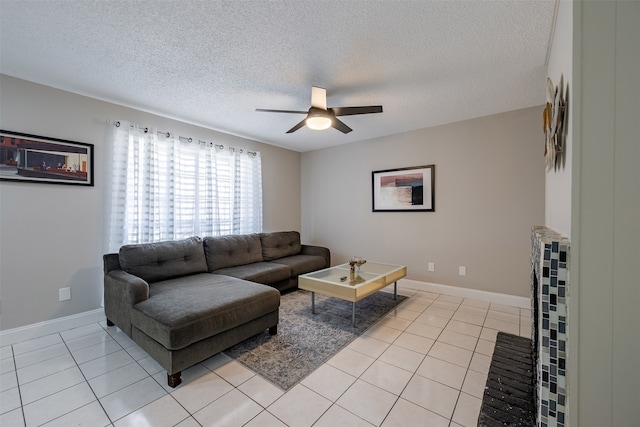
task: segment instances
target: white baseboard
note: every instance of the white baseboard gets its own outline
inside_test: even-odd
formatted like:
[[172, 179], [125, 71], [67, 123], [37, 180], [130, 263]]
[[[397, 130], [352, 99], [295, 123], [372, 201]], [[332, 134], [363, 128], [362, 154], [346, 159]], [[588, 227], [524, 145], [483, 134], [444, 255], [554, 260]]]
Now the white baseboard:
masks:
[[0, 346], [5, 346], [52, 334], [98, 322], [105, 320], [104, 308], [100, 308], [94, 310], [42, 322], [12, 329], [0, 331]]
[[400, 287], [435, 293], [474, 299], [504, 305], [527, 309], [531, 309], [531, 302], [530, 298], [486, 291], [452, 286], [418, 281], [407, 279], [401, 279], [398, 283]]
[[[104, 309], [99, 309], [29, 325], [0, 332], [0, 346], [9, 345], [83, 326], [105, 320]], [[407, 279], [401, 279], [398, 283], [399, 287], [460, 297], [469, 298], [527, 309], [531, 308], [530, 298], [492, 292], [418, 281]]]

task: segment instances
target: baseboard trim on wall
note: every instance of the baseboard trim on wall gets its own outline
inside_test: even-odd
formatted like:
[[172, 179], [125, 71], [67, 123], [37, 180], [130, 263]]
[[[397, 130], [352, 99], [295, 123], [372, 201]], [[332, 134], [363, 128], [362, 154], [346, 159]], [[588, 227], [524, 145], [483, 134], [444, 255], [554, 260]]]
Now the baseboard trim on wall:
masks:
[[[105, 320], [104, 308], [99, 309], [29, 325], [0, 332], [0, 346], [9, 345], [83, 326]], [[407, 279], [400, 279], [399, 285], [405, 288], [468, 298], [527, 309], [531, 308], [530, 298], [498, 293], [419, 281]]]
[[528, 297], [524, 297], [473, 289], [464, 288], [447, 285], [424, 282], [407, 279], [403, 279], [399, 281], [399, 285], [406, 288], [429, 292], [474, 299], [499, 304], [517, 307], [527, 309], [531, 309], [531, 299]]
[[105, 320], [104, 308], [100, 308], [93, 310], [69, 316], [58, 318], [8, 330], [0, 331], [0, 346], [9, 345], [52, 334], [98, 322]]

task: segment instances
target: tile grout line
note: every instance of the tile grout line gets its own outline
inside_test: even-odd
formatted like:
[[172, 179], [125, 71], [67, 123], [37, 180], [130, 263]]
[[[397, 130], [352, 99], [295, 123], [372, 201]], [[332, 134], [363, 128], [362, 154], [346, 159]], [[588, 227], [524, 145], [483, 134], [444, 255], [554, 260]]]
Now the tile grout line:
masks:
[[[411, 377], [404, 386], [402, 390], [396, 397], [393, 403], [390, 408], [385, 415], [379, 425], [383, 425], [386, 420], [389, 416], [393, 410], [393, 409], [398, 402], [402, 397], [402, 395], [416, 374], [417, 370], [419, 367], [423, 362], [426, 357], [426, 353], [420, 363], [416, 369], [416, 371], [411, 373]], [[395, 343], [401, 334], [400, 334], [390, 343], [389, 347]], [[368, 382], [364, 380], [361, 380], [375, 387], [380, 388], [375, 385]], [[381, 355], [385, 353], [383, 352], [382, 354], [375, 359], [374, 363], [379, 360]], [[379, 320], [376, 324], [380, 323], [384, 318], [384, 317], [380, 319]], [[419, 313], [422, 314], [427, 309], [425, 308]], [[414, 318], [409, 326], [413, 324], [415, 322]], [[362, 379], [360, 377], [367, 371], [365, 370], [365, 372], [358, 377], [358, 379]], [[406, 301], [410, 300], [411, 296], [410, 296]], [[406, 332], [406, 327], [403, 331], [401, 332]], [[380, 389], [388, 392], [390, 391], [382, 389]], [[423, 408], [428, 411], [430, 411], [426, 408]], [[426, 306], [429, 307], [430, 304]], [[412, 296], [415, 296], [415, 294], [413, 295]], [[384, 361], [380, 361], [383, 362], [384, 364]]]
[[18, 370], [16, 361], [15, 356], [15, 350], [12, 344], [11, 347], [11, 351], [13, 360], [14, 368], [14, 372], [16, 380], [16, 386], [18, 393], [20, 401], [20, 409], [22, 414], [22, 418], [26, 426], [26, 416], [24, 410], [24, 403], [22, 395], [22, 390], [20, 386], [18, 375]]
[[[389, 391], [381, 388], [361, 378], [366, 372], [375, 362], [379, 360], [381, 355], [384, 354], [384, 350], [379, 357], [378, 355], [369, 367], [363, 371], [349, 387], [341, 394], [323, 414], [324, 415], [333, 405], [337, 405], [344, 410], [361, 419], [365, 422], [371, 424], [366, 420], [349, 410], [350, 409], [345, 408], [337, 403], [340, 398], [345, 395], [350, 388], [359, 380], [360, 380], [370, 385], [386, 392], [390, 393]], [[393, 409], [393, 408], [401, 397], [402, 391], [396, 398], [393, 404], [387, 413], [383, 418], [380, 425], [382, 425]], [[388, 316], [388, 312], [387, 314], [379, 319], [358, 337], [356, 339], [361, 337], [369, 330], [384, 320]], [[410, 301], [410, 299], [413, 295], [407, 297], [407, 299], [399, 304], [395, 308], [401, 307], [406, 301]], [[397, 336], [391, 343], [388, 343], [389, 347], [397, 340]], [[323, 417], [321, 416], [312, 424], [314, 425]], [[358, 352], [359, 353], [369, 357], [371, 356]], [[351, 374], [341, 370], [349, 375]], [[406, 384], [403, 390], [406, 389]], [[346, 345], [343, 349], [348, 347]], [[376, 338], [371, 337], [375, 340]], [[385, 351], [389, 348], [387, 347]], [[355, 349], [351, 351], [356, 351]]]
[[[414, 372], [411, 373], [411, 376], [407, 382], [397, 396], [386, 415], [383, 418], [379, 425], [383, 425], [386, 420], [389, 416], [393, 410], [393, 409], [398, 402], [402, 397], [402, 395], [407, 388], [409, 384], [417, 373], [417, 369], [419, 369], [419, 366], [423, 363], [425, 358], [426, 358], [426, 354], [425, 354], [420, 363]], [[393, 345], [402, 334], [399, 334], [390, 344], [390, 346]], [[409, 326], [413, 324], [415, 322], [414, 318]], [[423, 314], [426, 309], [426, 308], [419, 313]], [[401, 331], [404, 333], [406, 331], [406, 327], [405, 329]], [[406, 299], [410, 301], [410, 297]], [[379, 357], [375, 360], [379, 360], [380, 356]], [[429, 409], [423, 408], [427, 410]], [[412, 295], [413, 296], [416, 294]], [[380, 321], [382, 320], [381, 318]]]
[[[80, 367], [77, 361], [63, 336], [61, 333], [61, 338], [70, 355], [84, 379], [85, 382], [93, 394], [96, 400], [100, 406], [111, 423], [113, 423], [105, 409], [99, 399], [97, 395], [91, 386], [85, 374]], [[57, 418], [64, 416], [65, 414]], [[75, 410], [80, 409], [76, 408]], [[69, 412], [69, 413], [73, 412], [73, 411]], [[47, 421], [49, 422], [53, 420]], [[82, 405], [85, 406], [87, 405]]]
[[[453, 409], [451, 415], [449, 419], [449, 426], [451, 426], [453, 422], [453, 420], [458, 404], [460, 400], [460, 396], [462, 392], [462, 388], [464, 384], [464, 379], [466, 379], [466, 377], [470, 368], [470, 365], [473, 358], [473, 353], [472, 351], [472, 356], [470, 360], [469, 361], [469, 366], [467, 366], [463, 380], [461, 385], [460, 386], [460, 390], [458, 390], [458, 393], [455, 404], [453, 405]], [[445, 325], [442, 331], [444, 331], [449, 323], [450, 323], [453, 316], [458, 311], [460, 304], [452, 316]], [[476, 345], [477, 347], [477, 342]]]
[[[416, 375], [421, 376], [417, 372], [419, 368], [422, 364], [428, 355], [431, 348], [427, 352], [422, 358], [420, 363], [414, 372], [411, 373], [411, 377], [405, 386], [404, 386], [402, 391], [398, 394], [396, 399], [394, 403], [383, 419], [380, 425], [384, 424], [384, 422], [388, 417], [395, 406], [402, 397], [402, 395], [407, 388], [409, 384], [414, 378]], [[411, 403], [427, 411], [443, 418], [445, 418], [444, 416], [420, 405], [409, 401]], [[431, 301], [423, 310], [419, 312], [419, 316], [420, 315], [424, 314], [427, 309], [438, 299]], [[414, 318], [409, 326], [413, 325], [415, 322]], [[392, 346], [395, 341], [397, 341], [397, 336], [391, 344]], [[449, 420], [449, 423], [451, 423], [452, 416]], [[406, 328], [402, 331], [402, 332], [406, 332]], [[437, 338], [432, 341], [437, 342]], [[441, 332], [444, 331], [444, 326]], [[376, 360], [380, 359], [378, 357]], [[438, 294], [439, 296], [442, 294]], [[374, 384], [371, 385], [375, 386]]]
[[[372, 363], [357, 377], [355, 377], [355, 381], [361, 381], [374, 387], [394, 395], [395, 399], [389, 410], [379, 423], [382, 424], [387, 420], [393, 409], [398, 403], [410, 382], [416, 377], [419, 368], [425, 360], [429, 353], [432, 349], [434, 344], [438, 342], [445, 343], [444, 341], [438, 341], [446, 330], [469, 336], [473, 336], [463, 332], [458, 332], [452, 329], [447, 329], [448, 326], [452, 325], [453, 318], [456, 314], [461, 312], [462, 305], [465, 299], [464, 298], [457, 304], [457, 308], [455, 310], [451, 310], [447, 307], [442, 307], [436, 306], [435, 308], [452, 311], [453, 313], [447, 320], [443, 327], [439, 331], [435, 339], [427, 338], [433, 341], [433, 343], [425, 354], [418, 352], [421, 356], [420, 362], [414, 371], [408, 371], [404, 368], [398, 367], [397, 368], [402, 369], [408, 372], [411, 372], [411, 376], [400, 392], [397, 394], [380, 387], [365, 380], [362, 377], [373, 364], [379, 361], [384, 363], [388, 363], [381, 360], [382, 354], [390, 347], [394, 345], [402, 334], [416, 335], [417, 337], [428, 338], [406, 331], [411, 326], [416, 324], [423, 325], [419, 322], [415, 322], [419, 316], [424, 314], [429, 308], [434, 308], [433, 304], [437, 302], [439, 298], [441, 298], [443, 294], [437, 294], [438, 296], [433, 301], [429, 297], [430, 302], [418, 312], [417, 310], [418, 316], [414, 318], [410, 322], [404, 329], [396, 329], [401, 332], [399, 336], [394, 337], [392, 341], [388, 343], [388, 347], [379, 355], [374, 358]], [[102, 331], [106, 332], [116, 342], [117, 342], [120, 349], [125, 351], [128, 355], [132, 357], [134, 362], [135, 362], [144, 370], [146, 375], [145, 378], [150, 377], [164, 390], [165, 394], [171, 395], [172, 399], [178, 403], [186, 412], [188, 415], [182, 422], [190, 418], [194, 418], [194, 414], [189, 411], [175, 399], [171, 392], [166, 390], [150, 372], [145, 369], [142, 365], [124, 346], [121, 342], [116, 339], [99, 321], [98, 324]], [[454, 425], [453, 416], [457, 407], [460, 402], [461, 395], [464, 391], [462, 389], [471, 369], [471, 362], [473, 359], [473, 355], [478, 354], [477, 350], [480, 342], [481, 336], [473, 337], [477, 339], [474, 347], [471, 351], [472, 357], [471, 359], [465, 368], [466, 370], [459, 389], [456, 401], [453, 407], [453, 411], [449, 420], [449, 425]], [[257, 404], [262, 410], [247, 422], [250, 422], [258, 416], [264, 411], [266, 411], [272, 416], [282, 422], [277, 416], [270, 412], [268, 408], [276, 402], [280, 397], [270, 404], [269, 406], [265, 407], [238, 388], [247, 381], [245, 381], [237, 386], [222, 378], [224, 380], [232, 386], [231, 390], [218, 398], [217, 400], [233, 390], [237, 390], [249, 399]], [[18, 370], [16, 364], [16, 357], [15, 350], [12, 344], [11, 349], [11, 353], [15, 370], [14, 370], [20, 401], [23, 419], [26, 421], [25, 417], [23, 400], [22, 395], [22, 391], [18, 379]], [[314, 421], [314, 425], [335, 405], [347, 411], [362, 420], [369, 422], [345, 408], [337, 404], [337, 402], [353, 385], [355, 382], [333, 401], [330, 401], [331, 405]], [[96, 393], [89, 383], [85, 373], [80, 368], [80, 372], [84, 381], [90, 388], [94, 396], [109, 420], [112, 424], [116, 421], [111, 420]], [[72, 352], [66, 339], [65, 339], [60, 332], [59, 335], [67, 351], [74, 362], [75, 365], [79, 370], [80, 366], [76, 357]], [[483, 323], [480, 327], [480, 335], [482, 334], [482, 330], [485, 329], [485, 323], [488, 317], [488, 312], [492, 310], [490, 305], [483, 316]], [[522, 311], [519, 311], [518, 316], [518, 330], [520, 335], [523, 324]], [[387, 314], [376, 322], [372, 327], [379, 324], [387, 318], [389, 314]], [[141, 407], [125, 415], [117, 420], [118, 421], [141, 409]], [[324, 398], [325, 397], [321, 395], [300, 382], [300, 385], [306, 388]], [[409, 296], [406, 301], [410, 301], [409, 297], [414, 297], [419, 296], [419, 292], [415, 292]], [[420, 405], [417, 406], [437, 415], [442, 416]], [[469, 349], [452, 344], [448, 344], [457, 348], [461, 348], [468, 351]], [[415, 352], [416, 351], [401, 346], [397, 346], [400, 348]], [[209, 372], [216, 373], [207, 367], [207, 366], [203, 365]], [[463, 323], [476, 324], [463, 321], [457, 321]], [[251, 377], [258, 375], [256, 372], [251, 371], [254, 375]], [[82, 336], [74, 337], [71, 339], [81, 338]], [[395, 308], [402, 308], [401, 304]], [[341, 371], [346, 372], [339, 368], [335, 368]], [[450, 303], [450, 301], [441, 301], [444, 302]], [[103, 375], [109, 374], [106, 371]], [[366, 331], [365, 331], [360, 336], [364, 335]], [[501, 313], [503, 311], [495, 310]], [[473, 394], [469, 396], [476, 397]], [[81, 409], [79, 407], [73, 410]], [[510, 314], [509, 312], [505, 312], [506, 314]], [[493, 341], [494, 347], [495, 345], [495, 341]], [[359, 351], [351, 350], [359, 353]], [[59, 417], [66, 415], [65, 413]], [[323, 363], [326, 364], [328, 360]], [[123, 389], [124, 387], [118, 390], [118, 391]], [[85, 404], [81, 407], [87, 406]], [[49, 422], [54, 419], [46, 421]], [[89, 333], [84, 336], [90, 335]], [[342, 350], [347, 347], [346, 345]], [[403, 320], [409, 320], [408, 318]], [[104, 355], [100, 357], [107, 356]], [[391, 366], [396, 366], [391, 364]], [[347, 372], [347, 374], [352, 375]], [[57, 417], [53, 419], [60, 418]], [[447, 384], [443, 384], [449, 386]], [[116, 392], [112, 392], [111, 394]], [[390, 328], [393, 329], [397, 328]]]
[[[478, 336], [474, 349], [472, 353], [472, 358], [469, 363], [469, 366], [466, 371], [461, 385], [460, 393], [458, 394], [458, 398], [454, 407], [454, 412], [453, 410], [452, 416], [450, 420], [450, 427], [453, 423], [453, 417], [457, 408], [459, 401], [460, 403], [460, 398], [463, 392], [464, 385], [470, 370], [471, 370], [471, 363], [473, 359], [473, 354], [475, 354], [480, 340], [480, 336]], [[483, 328], [488, 315], [489, 308], [484, 316], [483, 325], [480, 327]], [[481, 329], [480, 333], [483, 330]]]
[[[373, 362], [357, 377], [355, 377], [356, 379], [341, 395], [337, 397], [335, 401], [332, 401], [332, 403], [326, 411], [316, 420], [313, 422], [312, 426], [316, 424], [322, 417], [325, 414], [335, 405], [348, 412], [367, 423], [371, 424], [371, 423], [348, 409], [342, 406], [337, 403], [340, 398], [345, 395], [350, 388], [359, 380], [376, 388], [391, 394], [395, 396], [396, 398], [394, 402], [391, 406], [389, 410], [383, 418], [379, 425], [382, 425], [389, 415], [401, 397], [402, 394], [410, 382], [417, 373], [413, 372], [411, 377], [401, 392], [397, 395], [365, 380], [361, 378], [373, 364], [377, 361], [379, 361], [380, 357], [384, 352], [384, 350], [380, 356], [374, 358], [369, 355], [360, 352], [356, 350], [350, 350], [355, 352], [374, 359], [374, 362]], [[370, 330], [384, 320], [388, 315], [388, 314], [381, 318], [369, 328], [365, 331], [363, 333], [359, 338], [364, 335], [366, 331]], [[352, 376], [351, 374], [339, 368], [335, 367], [334, 368], [339, 370], [344, 373]], [[397, 340], [397, 336], [391, 343], [386, 343], [390, 346]], [[394, 308], [400, 308], [404, 302], [403, 302]], [[411, 297], [416, 294], [408, 296], [407, 300], [405, 301], [409, 301]], [[311, 391], [316, 392], [303, 384], [301, 384]], [[345, 346], [341, 351], [347, 348], [349, 346]], [[430, 411], [426, 408], [422, 408], [428, 411]], [[378, 338], [370, 337], [373, 339], [377, 339]], [[426, 353], [423, 358], [426, 357]], [[424, 310], [420, 312], [421, 314]], [[387, 342], [378, 340], [382, 342]], [[387, 363], [382, 361], [380, 362]], [[396, 365], [391, 365], [394, 366]], [[412, 322], [413, 325], [413, 321]]]

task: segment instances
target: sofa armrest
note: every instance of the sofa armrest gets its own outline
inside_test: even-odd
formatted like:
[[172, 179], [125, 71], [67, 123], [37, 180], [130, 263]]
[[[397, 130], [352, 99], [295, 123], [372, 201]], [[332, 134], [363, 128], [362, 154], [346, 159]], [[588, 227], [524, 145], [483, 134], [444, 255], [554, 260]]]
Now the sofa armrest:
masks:
[[115, 253], [111, 253], [103, 255], [103, 270], [105, 274], [113, 270], [120, 270], [122, 269], [119, 262], [119, 254]]
[[327, 268], [331, 266], [331, 262], [330, 251], [328, 248], [319, 246], [302, 244], [300, 253], [304, 255], [312, 255], [321, 256], [325, 258], [326, 262], [326, 266]]
[[122, 270], [112, 270], [104, 275], [104, 300], [105, 314], [108, 320], [116, 325], [129, 336], [131, 336], [131, 310], [134, 305], [149, 298], [149, 286], [147, 282], [140, 278], [130, 274]]
[[108, 287], [113, 292], [113, 296], [121, 301], [130, 307], [149, 298], [149, 283], [138, 277], [121, 270], [113, 270], [105, 275], [105, 292]]

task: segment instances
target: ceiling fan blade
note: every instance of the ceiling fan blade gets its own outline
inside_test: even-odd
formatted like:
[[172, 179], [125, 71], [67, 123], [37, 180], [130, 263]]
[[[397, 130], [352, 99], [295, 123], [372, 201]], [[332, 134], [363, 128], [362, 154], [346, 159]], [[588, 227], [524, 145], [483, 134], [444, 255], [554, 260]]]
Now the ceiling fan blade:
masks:
[[322, 110], [327, 110], [326, 96], [326, 89], [318, 87], [312, 86], [311, 106], [315, 108], [324, 109]]
[[297, 124], [292, 128], [285, 133], [292, 133], [298, 130], [304, 126], [305, 126], [305, 124], [306, 118]]
[[261, 112], [266, 112], [285, 113], [305, 114], [309, 113], [307, 112], [309, 111], [304, 111], [284, 110], [264, 109], [256, 109], [256, 111]]
[[345, 134], [351, 132], [352, 130], [351, 128], [337, 118], [333, 118], [332, 123], [332, 127], [340, 131]]
[[336, 117], [337, 116], [357, 115], [361, 114], [382, 113], [383, 111], [382, 106], [360, 106], [356, 107], [335, 107], [331, 108]]

